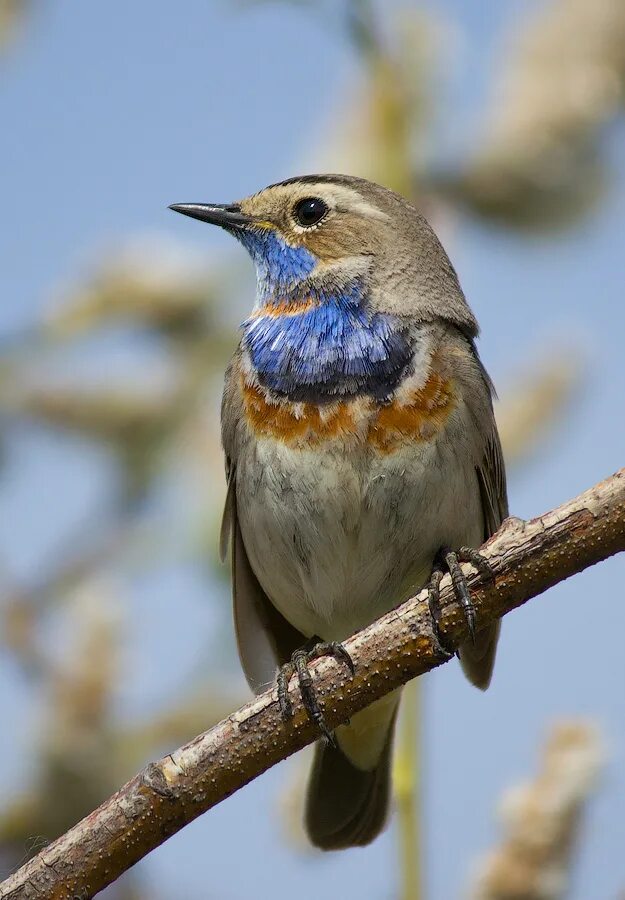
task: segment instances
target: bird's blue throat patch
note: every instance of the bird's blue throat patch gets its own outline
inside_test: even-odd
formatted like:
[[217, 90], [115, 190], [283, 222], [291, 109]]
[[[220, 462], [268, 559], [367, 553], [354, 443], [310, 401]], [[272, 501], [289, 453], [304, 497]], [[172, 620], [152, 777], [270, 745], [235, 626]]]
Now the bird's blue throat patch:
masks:
[[243, 344], [262, 385], [295, 401], [323, 402], [360, 394], [370, 394], [382, 400], [389, 398], [412, 358], [413, 346], [399, 317], [366, 309], [366, 293], [362, 279], [354, 279], [341, 286], [336, 282], [320, 287], [318, 278], [314, 282], [308, 279], [316, 263], [315, 257], [305, 248], [294, 248], [281, 241], [274, 233], [262, 233], [262, 244], [245, 235], [241, 238], [256, 262], [258, 278], [258, 302], [254, 313], [243, 324]]
[[251, 229], [238, 231], [234, 234], [249, 252], [256, 266], [258, 298], [259, 302], [265, 302], [287, 291], [310, 274], [317, 263], [316, 257], [304, 247], [293, 247], [280, 238], [273, 229]]

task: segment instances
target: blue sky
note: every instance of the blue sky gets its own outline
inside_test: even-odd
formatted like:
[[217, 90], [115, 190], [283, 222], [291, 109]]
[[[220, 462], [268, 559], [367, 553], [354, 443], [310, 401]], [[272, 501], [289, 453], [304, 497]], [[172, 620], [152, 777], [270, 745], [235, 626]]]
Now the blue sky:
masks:
[[[103, 248], [140, 232], [160, 233], [212, 254], [234, 252], [226, 236], [174, 216], [165, 207], [172, 202], [192, 200], [228, 201], [294, 173], [329, 139], [333, 114], [358, 76], [358, 64], [343, 39], [316, 17], [283, 4], [242, 4], [188, 0], [184, 5], [144, 0], [77, 3], [61, 0], [35, 5], [19, 39], [0, 63], [0, 120], [5, 124], [0, 149], [3, 214], [0, 229], [0, 334], [9, 335], [33, 322], [48, 307], [53, 286], [69, 280]], [[625, 654], [607, 638], [623, 632], [625, 611], [620, 595], [625, 563], [619, 558], [582, 575], [506, 619], [494, 686], [485, 696], [467, 687], [452, 664], [426, 679], [427, 864], [433, 900], [457, 896], [471, 862], [494, 839], [494, 806], [503, 787], [533, 771], [539, 740], [553, 717], [587, 714], [603, 726], [612, 758], [603, 788], [593, 805], [576, 879], [575, 898], [614, 896], [625, 884], [621, 844], [625, 805]], [[622, 465], [625, 442], [623, 335], [625, 329], [623, 227], [625, 216], [625, 134], [621, 125], [606, 136], [606, 154], [616, 174], [602, 208], [566, 235], [528, 239], [463, 220], [455, 231], [451, 253], [467, 295], [482, 324], [481, 354], [499, 386], [555, 342], [583, 360], [586, 384], [547, 450], [511, 482], [511, 510], [527, 518], [569, 498]], [[279, 841], [274, 799], [288, 766], [282, 765], [198, 821], [153, 854], [144, 865], [156, 897], [261, 896], [312, 898], [328, 879], [339, 894], [383, 898], [392, 896], [395, 845], [390, 831], [369, 850], [304, 861]], [[36, 567], [107, 490], [107, 465], [79, 446], [33, 436], [12, 440], [0, 498], [0, 551], [26, 573]], [[441, 131], [455, 147], [475, 132], [504, 36], [512, 35], [523, 10], [540, 6], [537, 0], [476, 4], [447, 0], [434, 5], [456, 21], [454, 45], [440, 75], [445, 91]], [[199, 654], [198, 631], [212, 626], [197, 577], [179, 570], [164, 583], [143, 585], [141, 605], [165, 612], [172, 596], [186, 615], [175, 643], [179, 656]], [[0, 659], [0, 706], [13, 727], [0, 735], [0, 751], [16, 765], [33, 725], [22, 712], [25, 690], [8, 662]], [[145, 668], [130, 693], [137, 707], [156, 693], [162, 637], [156, 631], [143, 638]]]

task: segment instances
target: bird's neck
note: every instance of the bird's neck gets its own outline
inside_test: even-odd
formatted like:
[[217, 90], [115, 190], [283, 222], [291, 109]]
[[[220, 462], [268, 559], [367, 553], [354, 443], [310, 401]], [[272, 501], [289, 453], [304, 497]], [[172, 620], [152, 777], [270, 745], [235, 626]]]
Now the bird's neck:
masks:
[[342, 279], [333, 277], [328, 284], [318, 278], [284, 279], [288, 265], [280, 255], [280, 265], [259, 267], [258, 299], [253, 313], [243, 324], [243, 344], [256, 377], [262, 386], [290, 400], [323, 403], [346, 397], [367, 394], [384, 400], [390, 397], [412, 358], [413, 347], [404, 325], [397, 316], [368, 310], [363, 278]]

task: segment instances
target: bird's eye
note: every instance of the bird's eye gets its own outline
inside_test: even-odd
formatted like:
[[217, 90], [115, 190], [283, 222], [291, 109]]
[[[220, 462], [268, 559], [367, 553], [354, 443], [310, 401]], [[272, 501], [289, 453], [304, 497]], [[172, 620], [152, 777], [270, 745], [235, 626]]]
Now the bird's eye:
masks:
[[310, 227], [320, 222], [324, 217], [328, 211], [328, 207], [324, 201], [318, 198], [306, 198], [299, 201], [295, 206], [293, 212], [294, 217], [297, 223], [304, 227]]

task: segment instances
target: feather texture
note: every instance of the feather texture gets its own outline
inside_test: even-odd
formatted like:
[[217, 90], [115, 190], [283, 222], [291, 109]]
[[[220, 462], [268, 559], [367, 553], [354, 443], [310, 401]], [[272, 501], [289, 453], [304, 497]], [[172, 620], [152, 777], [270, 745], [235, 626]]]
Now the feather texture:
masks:
[[[409, 363], [414, 349], [408, 335], [408, 325], [397, 316], [367, 310], [366, 293], [361, 278], [342, 286], [333, 285], [330, 289], [323, 289], [314, 284], [306, 285], [304, 298], [298, 291], [278, 295], [272, 303], [262, 304], [243, 324], [243, 346], [248, 352], [254, 372], [262, 385], [294, 401], [321, 401], [347, 395], [369, 394], [380, 399], [389, 397]], [[276, 306], [282, 313], [276, 315]]]

